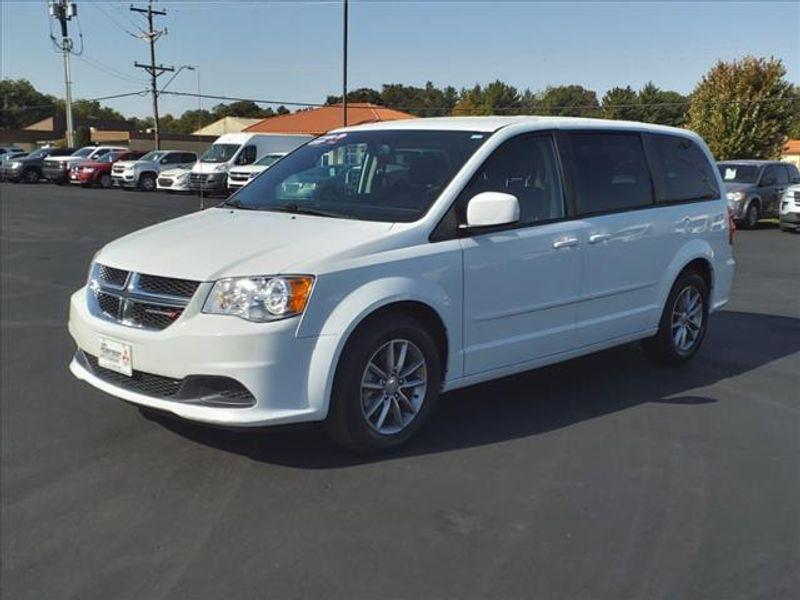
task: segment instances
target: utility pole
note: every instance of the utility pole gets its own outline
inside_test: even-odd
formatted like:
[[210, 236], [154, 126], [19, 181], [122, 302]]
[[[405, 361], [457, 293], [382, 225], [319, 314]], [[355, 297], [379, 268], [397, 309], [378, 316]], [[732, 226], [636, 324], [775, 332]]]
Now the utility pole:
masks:
[[68, 147], [74, 147], [74, 132], [72, 108], [71, 81], [71, 70], [70, 57], [73, 48], [72, 41], [69, 36], [67, 22], [77, 16], [77, 7], [75, 3], [67, 0], [49, 0], [49, 13], [51, 17], [59, 21], [61, 28], [61, 41], [56, 44], [63, 56], [65, 85], [66, 142]]
[[167, 33], [166, 28], [162, 30], [154, 30], [153, 16], [165, 16], [167, 12], [153, 9], [153, 0], [150, 0], [146, 9], [138, 8], [133, 6], [129, 7], [131, 11], [141, 13], [147, 15], [148, 27], [148, 31], [141, 36], [149, 41], [150, 53], [150, 65], [142, 64], [137, 61], [134, 63], [136, 68], [142, 68], [150, 75], [151, 81], [151, 92], [153, 105], [154, 127], [154, 135], [155, 149], [160, 150], [160, 141], [158, 99], [157, 79], [163, 72], [174, 72], [174, 67], [166, 67], [162, 64], [157, 66], [155, 60], [155, 42], [163, 35]]
[[343, 125], [346, 127], [348, 123], [347, 116], [348, 103], [347, 96], [347, 79], [348, 43], [348, 0], [343, 0]]

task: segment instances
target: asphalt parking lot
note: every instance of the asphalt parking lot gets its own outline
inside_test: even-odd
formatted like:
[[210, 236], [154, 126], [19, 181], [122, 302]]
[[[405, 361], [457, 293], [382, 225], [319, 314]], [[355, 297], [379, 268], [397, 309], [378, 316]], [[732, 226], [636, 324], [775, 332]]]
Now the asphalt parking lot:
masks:
[[632, 345], [445, 395], [432, 424], [402, 453], [369, 461], [332, 446], [315, 426], [243, 434], [151, 417], [74, 379], [66, 368], [74, 350], [65, 326], [68, 296], [83, 283], [91, 256], [102, 244], [126, 232], [198, 209], [197, 198], [1, 183], [2, 230], [1, 317], [2, 348], [2, 595], [8, 598], [422, 598], [797, 598], [800, 588], [800, 237], [769, 226], [737, 233], [735, 249], [738, 267], [731, 305], [713, 317], [706, 343], [696, 360], [681, 370], [654, 367]]

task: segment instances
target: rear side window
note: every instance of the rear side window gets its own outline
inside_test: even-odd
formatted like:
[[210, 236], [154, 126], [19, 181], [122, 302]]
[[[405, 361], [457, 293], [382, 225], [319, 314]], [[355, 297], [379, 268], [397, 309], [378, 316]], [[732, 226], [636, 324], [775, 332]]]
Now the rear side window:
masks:
[[197, 158], [195, 154], [188, 153], [184, 153], [180, 162], [185, 163], [196, 162]]
[[508, 193], [517, 197], [520, 208], [520, 225], [530, 224], [562, 218], [564, 214], [564, 198], [554, 144], [551, 135], [535, 135], [514, 138], [501, 145], [483, 164], [459, 197], [459, 212], [460, 222], [465, 222], [466, 205], [470, 199], [478, 193], [490, 191]]
[[656, 134], [647, 134], [646, 139], [652, 162], [657, 201], [663, 203], [720, 198], [720, 194], [714, 169], [701, 149], [690, 139], [679, 136]]
[[568, 135], [571, 144], [573, 167], [572, 171], [579, 214], [588, 214], [618, 211], [652, 205], [653, 201], [652, 183], [640, 136], [636, 134], [610, 133], [577, 133]]

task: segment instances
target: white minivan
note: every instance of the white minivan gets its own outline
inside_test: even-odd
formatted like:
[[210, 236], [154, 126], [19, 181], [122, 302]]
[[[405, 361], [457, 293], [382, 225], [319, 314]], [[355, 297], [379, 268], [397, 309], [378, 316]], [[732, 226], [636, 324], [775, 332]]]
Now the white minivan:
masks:
[[193, 166], [189, 179], [189, 188], [195, 193], [227, 193], [228, 172], [232, 167], [250, 165], [267, 154], [276, 153], [288, 153], [314, 137], [310, 135], [290, 134], [265, 134], [244, 132], [223, 134], [217, 139]]
[[730, 221], [721, 181], [706, 144], [692, 132], [662, 126], [588, 119], [520, 117], [466, 117], [419, 119], [351, 127], [317, 138], [291, 153], [219, 206], [141, 230], [105, 245], [93, 258], [86, 285], [71, 297], [69, 329], [78, 349], [70, 368], [77, 377], [116, 397], [196, 421], [227, 426], [255, 426], [320, 420], [335, 440], [360, 451], [389, 449], [405, 442], [429, 417], [441, 393], [640, 339], [648, 356], [673, 365], [688, 361], [702, 345], [710, 313], [727, 303], [734, 270]]

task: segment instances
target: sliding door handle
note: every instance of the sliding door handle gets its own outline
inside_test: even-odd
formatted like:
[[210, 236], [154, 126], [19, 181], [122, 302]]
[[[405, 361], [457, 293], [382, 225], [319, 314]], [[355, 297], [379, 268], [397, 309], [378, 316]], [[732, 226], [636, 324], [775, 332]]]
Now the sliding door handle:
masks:
[[579, 240], [576, 238], [572, 238], [568, 237], [566, 238], [562, 238], [556, 239], [553, 243], [553, 248], [557, 249], [571, 247], [579, 245]]
[[612, 236], [609, 234], [594, 234], [589, 236], [588, 241], [591, 244], [595, 244], [606, 241], [610, 240]]

